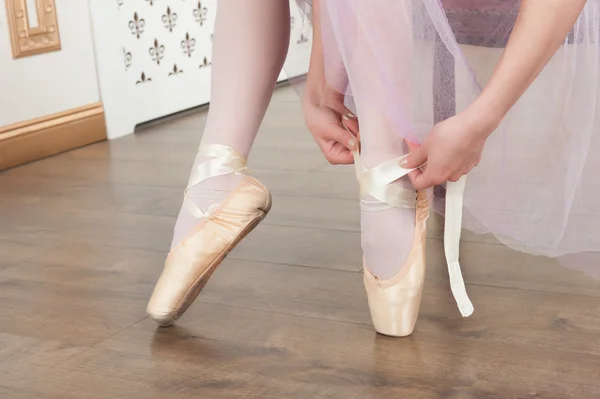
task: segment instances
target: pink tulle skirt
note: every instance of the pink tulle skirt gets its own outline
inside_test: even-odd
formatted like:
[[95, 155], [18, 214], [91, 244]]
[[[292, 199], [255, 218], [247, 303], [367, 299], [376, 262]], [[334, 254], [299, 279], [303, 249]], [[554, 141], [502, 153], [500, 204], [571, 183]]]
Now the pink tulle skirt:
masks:
[[[488, 140], [480, 165], [469, 174], [464, 200], [464, 227], [479, 233], [490, 233], [509, 246], [530, 253], [568, 259], [570, 254], [588, 253], [568, 265], [600, 277], [600, 256], [594, 257], [600, 247], [600, 0], [589, 0], [573, 29], [548, 65]], [[475, 99], [490, 76], [512, 31], [520, 5], [520, 0], [322, 0], [322, 20], [327, 79], [334, 88], [347, 95], [348, 101], [361, 119], [361, 103], [377, 109], [389, 123], [390, 134], [421, 142], [433, 125], [463, 110]], [[297, 0], [306, 15], [310, 14], [310, 0]]]

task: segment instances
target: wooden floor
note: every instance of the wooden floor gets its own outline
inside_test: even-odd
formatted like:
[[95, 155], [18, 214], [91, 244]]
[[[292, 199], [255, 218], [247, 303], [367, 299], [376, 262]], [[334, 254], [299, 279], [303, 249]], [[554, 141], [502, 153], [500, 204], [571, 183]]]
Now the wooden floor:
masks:
[[145, 316], [145, 306], [170, 244], [171, 233], [205, 118], [204, 111], [141, 129], [134, 136], [97, 144], [0, 173], [0, 399], [123, 399], [169, 398], [234, 399], [238, 398], [345, 399], [407, 398], [411, 399], [514, 398], [575, 399], [600, 398], [600, 283], [548, 260], [513, 252], [489, 238], [464, 233], [462, 248], [463, 267], [476, 311], [471, 319], [461, 319], [449, 290], [438, 221], [430, 223], [428, 247], [428, 273], [420, 317], [414, 336], [403, 339], [384, 338], [373, 333], [361, 281], [361, 257], [356, 186], [351, 168], [328, 166], [304, 128], [296, 94], [288, 88], [278, 90], [250, 160], [251, 168], [274, 192], [274, 208], [265, 222], [235, 249], [176, 328], [161, 329]]

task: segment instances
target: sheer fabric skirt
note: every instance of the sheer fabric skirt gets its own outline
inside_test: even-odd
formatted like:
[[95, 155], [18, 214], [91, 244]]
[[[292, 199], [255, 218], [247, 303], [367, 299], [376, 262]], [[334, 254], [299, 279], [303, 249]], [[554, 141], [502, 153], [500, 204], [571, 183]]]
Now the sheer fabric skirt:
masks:
[[[573, 29], [548, 65], [488, 140], [480, 165], [469, 174], [465, 198], [464, 227], [479, 233], [490, 233], [509, 246], [529, 253], [569, 259], [568, 265], [600, 277], [600, 256], [595, 257], [600, 245], [600, 0], [589, 0]], [[520, 5], [520, 0], [322, 0], [322, 25], [327, 79], [330, 85], [347, 96], [347, 102], [361, 119], [363, 115], [378, 114], [385, 123], [383, 128], [397, 140], [422, 141], [434, 124], [463, 110], [475, 99], [491, 75], [513, 28]], [[310, 0], [298, 0], [301, 9], [309, 15], [311, 7]], [[585, 252], [586, 256], [571, 257]]]

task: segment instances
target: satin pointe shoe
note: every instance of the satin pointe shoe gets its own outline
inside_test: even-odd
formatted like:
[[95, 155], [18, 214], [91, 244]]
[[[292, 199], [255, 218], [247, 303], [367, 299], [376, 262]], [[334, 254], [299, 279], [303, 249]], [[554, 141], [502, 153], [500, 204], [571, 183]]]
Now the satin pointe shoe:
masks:
[[[384, 336], [404, 337], [412, 334], [418, 317], [426, 270], [426, 224], [429, 214], [429, 203], [426, 191], [409, 190], [396, 185], [389, 184], [413, 171], [399, 166], [406, 156], [390, 160], [371, 169], [366, 169], [362, 164], [359, 152], [355, 150], [354, 157], [360, 190], [361, 208], [367, 211], [375, 211], [395, 207], [415, 209], [415, 226], [413, 243], [405, 264], [397, 275], [387, 280], [382, 280], [370, 272], [368, 265], [364, 264], [364, 282], [373, 324], [376, 331]], [[451, 288], [463, 317], [469, 317], [473, 312], [473, 307], [467, 295], [458, 260], [458, 246], [460, 239], [463, 182], [462, 186], [449, 185], [446, 214], [447, 220], [451, 225], [445, 232], [445, 249], [450, 276]], [[376, 199], [367, 201], [366, 197]]]
[[[170, 252], [166, 260], [163, 272], [157, 283], [147, 308], [147, 314], [161, 326], [171, 326], [189, 308], [216, 269], [230, 251], [265, 218], [271, 207], [271, 193], [258, 180], [248, 175], [246, 160], [229, 147], [221, 145], [200, 146], [199, 154], [213, 159], [196, 166], [192, 173], [185, 193], [183, 206], [187, 207], [199, 220], [194, 232]], [[209, 178], [228, 174], [235, 173], [247, 175], [227, 196], [222, 202], [213, 205], [206, 211], [201, 210], [187, 195], [187, 191], [192, 187]]]

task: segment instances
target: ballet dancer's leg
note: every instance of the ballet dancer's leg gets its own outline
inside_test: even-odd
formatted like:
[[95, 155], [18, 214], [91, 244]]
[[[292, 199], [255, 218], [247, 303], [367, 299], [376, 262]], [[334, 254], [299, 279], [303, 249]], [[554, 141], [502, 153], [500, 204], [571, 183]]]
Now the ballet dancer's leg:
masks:
[[343, 3], [327, 2], [325, 8], [329, 13], [331, 33], [335, 33], [335, 48], [329, 51], [339, 52], [345, 66], [361, 129], [361, 155], [357, 160], [361, 197], [362, 245], [365, 265], [364, 280], [374, 327], [380, 333], [393, 336], [406, 336], [412, 333], [418, 315], [425, 273], [425, 222], [429, 213], [426, 194], [415, 191], [406, 175], [407, 171], [400, 167], [400, 157], [407, 153], [406, 139], [413, 139], [414, 135], [411, 119], [412, 105], [411, 69], [413, 53], [412, 0], [380, 0], [375, 8], [366, 0], [348, 0]]
[[219, 0], [215, 27], [212, 63], [212, 97], [206, 125], [198, 154], [195, 160], [182, 207], [176, 223], [171, 251], [148, 306], [148, 314], [162, 326], [172, 325], [188, 308], [227, 253], [266, 216], [271, 204], [270, 194], [262, 184], [247, 174], [246, 160], [271, 98], [273, 89], [286, 57], [289, 44], [290, 24], [289, 2], [285, 0]]
[[[255, 0], [251, 1], [227, 0], [219, 0], [213, 39], [211, 101], [201, 145], [217, 144], [229, 146], [245, 159], [249, 153], [272, 96], [274, 86], [284, 63], [289, 45], [290, 17], [289, 2], [280, 0]], [[213, 204], [222, 201], [229, 192], [243, 179], [243, 175], [232, 173], [209, 179], [189, 189], [188, 196], [204, 211]], [[198, 220], [187, 207], [182, 207], [176, 225], [171, 248], [175, 248], [187, 237], [197, 224]], [[194, 168], [212, 158], [198, 153], [194, 163]]]
[[[377, 10], [386, 10], [386, 15], [370, 10], [369, 2], [361, 0], [350, 0], [346, 10], [329, 9], [332, 26], [343, 38], [337, 40], [337, 50], [344, 62], [361, 127], [361, 155], [364, 166], [369, 169], [409, 152], [405, 140], [413, 136], [410, 120], [411, 110], [411, 60], [413, 56], [411, 0], [381, 0], [388, 5], [378, 5]], [[412, 246], [415, 222], [415, 209], [380, 205], [371, 206], [367, 204], [381, 202], [368, 195], [364, 200], [361, 214], [362, 226], [362, 244], [366, 267], [375, 275], [383, 280], [390, 279], [399, 273], [405, 262]], [[387, 38], [372, 36], [379, 30], [366, 31], [370, 28], [389, 25], [394, 29]], [[391, 184], [410, 190], [414, 189], [408, 177], [403, 177]], [[347, 18], [357, 18], [353, 23]], [[346, 15], [340, 16], [343, 11]]]

